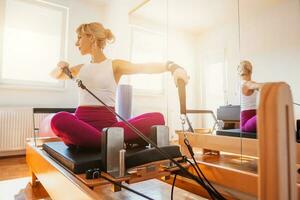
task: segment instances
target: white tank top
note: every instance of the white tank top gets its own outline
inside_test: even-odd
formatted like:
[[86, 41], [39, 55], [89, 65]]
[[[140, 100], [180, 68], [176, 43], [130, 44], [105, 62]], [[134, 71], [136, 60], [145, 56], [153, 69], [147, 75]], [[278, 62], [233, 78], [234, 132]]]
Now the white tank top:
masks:
[[[247, 96], [242, 93], [244, 92], [241, 92], [241, 111], [248, 110], [253, 110], [257, 109], [257, 95], [258, 91], [256, 90], [254, 90], [254, 91], [251, 95]], [[242, 85], [243, 84], [247, 81], [242, 81]]]
[[[112, 64], [112, 60], [107, 59], [99, 63], [92, 63], [84, 64], [81, 68], [78, 77], [88, 89], [92, 92], [107, 105], [113, 107], [115, 106], [115, 101], [116, 91], [117, 85], [114, 76]], [[96, 100], [93, 96], [86, 91], [87, 90], [79, 89], [79, 106], [96, 106], [94, 105], [104, 106], [100, 102]]]

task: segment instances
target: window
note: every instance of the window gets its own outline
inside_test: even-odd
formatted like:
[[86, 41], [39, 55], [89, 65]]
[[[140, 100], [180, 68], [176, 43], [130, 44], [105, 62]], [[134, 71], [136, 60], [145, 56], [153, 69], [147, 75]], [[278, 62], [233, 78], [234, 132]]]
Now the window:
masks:
[[[132, 36], [131, 57], [131, 61], [135, 63], [152, 62], [164, 62], [165, 55], [164, 54], [166, 47], [166, 38], [163, 34], [154, 32], [133, 26], [132, 29]], [[140, 74], [136, 75], [130, 75], [130, 83], [139, 91], [158, 93], [163, 93], [163, 74]]]
[[3, 36], [1, 61], [0, 65], [1, 69], [1, 84], [4, 85], [31, 86], [52, 87], [63, 87], [63, 83], [53, 79], [49, 75], [50, 71], [55, 67], [58, 61], [66, 57], [66, 43], [67, 25], [68, 9], [59, 5], [47, 3], [43, 1], [23, 0], [5, 0]]

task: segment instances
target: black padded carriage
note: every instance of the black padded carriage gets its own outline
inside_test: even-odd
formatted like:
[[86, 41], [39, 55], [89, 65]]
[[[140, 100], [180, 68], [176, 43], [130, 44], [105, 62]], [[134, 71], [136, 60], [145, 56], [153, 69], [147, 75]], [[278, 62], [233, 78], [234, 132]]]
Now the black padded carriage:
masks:
[[[73, 172], [77, 174], [83, 173], [87, 170], [93, 168], [99, 168], [102, 170], [104, 169], [102, 165], [101, 158], [101, 150], [82, 149], [70, 148], [62, 142], [51, 142], [43, 144], [43, 149], [52, 157], [64, 166]], [[126, 151], [125, 159], [125, 163], [126, 169], [156, 161], [165, 160], [165, 158], [160, 154], [158, 152], [155, 148], [146, 149], [137, 148], [139, 149], [131, 149]], [[165, 146], [160, 149], [169, 154], [173, 158], [177, 158], [182, 156], [178, 146], [173, 145], [171, 146]]]
[[73, 172], [77, 174], [82, 173], [89, 169], [94, 168], [98, 168], [102, 169], [101, 164], [101, 151], [91, 150], [88, 151], [83, 149], [71, 148], [67, 146], [62, 142], [50, 142], [48, 143], [43, 144], [43, 149], [52, 157], [64, 166]]
[[239, 137], [255, 139], [257, 138], [257, 133], [249, 132], [241, 132], [240, 129], [227, 129], [223, 130], [217, 130], [216, 133], [218, 135], [226, 136]]

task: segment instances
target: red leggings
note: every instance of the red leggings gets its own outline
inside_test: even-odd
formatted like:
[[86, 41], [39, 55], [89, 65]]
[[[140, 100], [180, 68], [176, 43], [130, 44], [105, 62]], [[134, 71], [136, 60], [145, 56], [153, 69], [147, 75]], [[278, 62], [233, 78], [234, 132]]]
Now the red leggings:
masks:
[[[103, 128], [110, 127], [120, 127], [124, 128], [124, 136], [125, 142], [139, 140], [139, 136], [128, 128], [124, 122], [118, 122], [115, 116], [111, 113], [104, 107], [78, 107], [74, 115], [70, 113], [66, 112], [60, 112], [53, 116], [51, 123], [51, 128], [54, 133], [63, 140], [64, 143], [70, 146], [74, 145], [76, 146], [92, 148], [101, 148], [101, 132]], [[146, 113], [130, 119], [128, 121], [145, 135], [149, 137], [151, 126], [156, 125], [164, 125], [165, 123], [163, 115], [160, 113]]]

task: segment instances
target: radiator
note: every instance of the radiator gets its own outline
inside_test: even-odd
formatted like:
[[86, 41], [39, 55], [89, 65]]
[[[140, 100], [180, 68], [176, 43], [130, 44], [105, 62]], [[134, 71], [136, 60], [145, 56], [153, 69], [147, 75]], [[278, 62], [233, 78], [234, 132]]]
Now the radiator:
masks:
[[33, 109], [31, 108], [0, 108], [0, 152], [24, 150], [26, 143], [26, 138], [33, 137]]
[[38, 132], [40, 125], [44, 118], [45, 118], [51, 113], [35, 113], [34, 116], [34, 126], [35, 132], [39, 133]]

